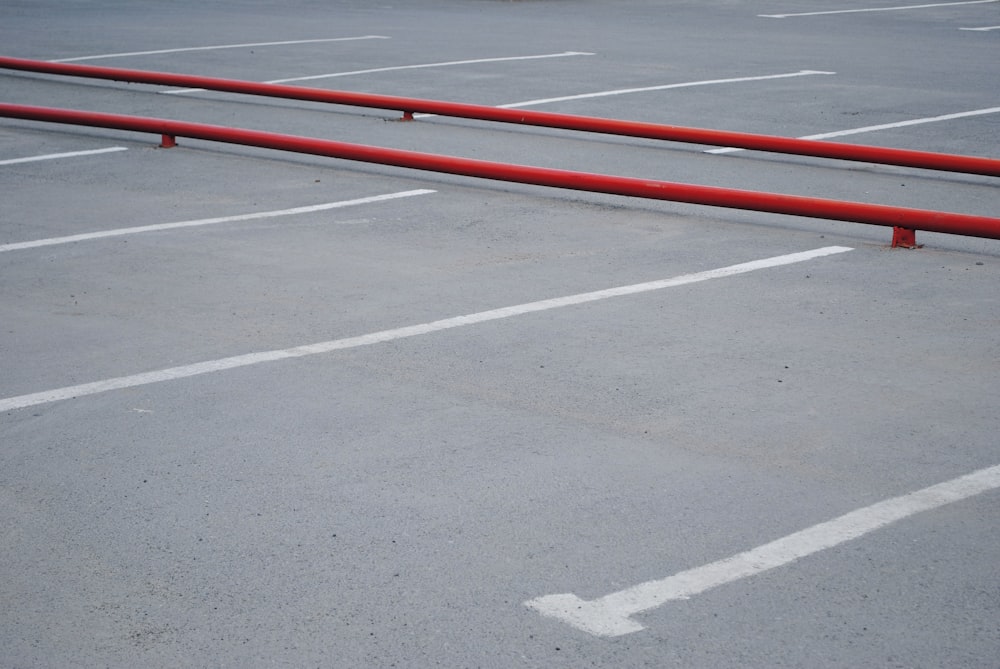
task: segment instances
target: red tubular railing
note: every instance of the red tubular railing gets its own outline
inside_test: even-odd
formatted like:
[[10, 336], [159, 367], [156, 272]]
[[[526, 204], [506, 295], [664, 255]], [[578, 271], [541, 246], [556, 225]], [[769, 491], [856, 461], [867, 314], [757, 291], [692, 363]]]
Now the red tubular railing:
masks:
[[283, 134], [162, 119], [0, 103], [0, 117], [109, 128], [160, 134], [171, 141], [178, 136], [431, 171], [498, 180], [577, 190], [810, 217], [1000, 239], [1000, 219], [971, 215], [713, 187], [518, 165], [377, 147]]
[[1000, 160], [996, 159], [879, 147], [688, 127], [628, 121], [402, 97], [329, 90], [170, 73], [48, 62], [0, 56], [0, 68], [60, 75], [182, 87], [400, 111], [410, 118], [416, 112], [456, 117], [698, 144], [741, 148], [761, 151], [994, 176], [1000, 176]]

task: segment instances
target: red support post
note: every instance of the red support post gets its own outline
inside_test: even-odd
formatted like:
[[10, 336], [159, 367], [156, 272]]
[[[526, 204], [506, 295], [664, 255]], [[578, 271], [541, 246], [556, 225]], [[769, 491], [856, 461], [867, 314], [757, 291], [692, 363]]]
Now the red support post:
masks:
[[173, 148], [177, 146], [176, 137], [172, 135], [166, 134], [161, 135], [161, 142], [159, 146], [161, 148]]
[[535, 167], [408, 151], [252, 130], [152, 118], [0, 103], [0, 117], [109, 128], [193, 138], [453, 174], [560, 188], [775, 213], [963, 235], [1000, 239], [1000, 219], [988, 217], [752, 191]]
[[893, 235], [891, 245], [892, 248], [904, 248], [911, 249], [921, 247], [916, 242], [915, 230], [911, 228], [907, 228], [898, 226], [894, 226], [893, 231]]

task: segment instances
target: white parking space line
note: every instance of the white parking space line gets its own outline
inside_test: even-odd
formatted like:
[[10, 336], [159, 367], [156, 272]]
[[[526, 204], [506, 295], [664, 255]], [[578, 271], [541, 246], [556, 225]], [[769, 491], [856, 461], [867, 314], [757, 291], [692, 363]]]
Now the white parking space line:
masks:
[[886, 500], [792, 534], [745, 552], [659, 580], [644, 583], [589, 601], [572, 594], [550, 595], [526, 601], [525, 605], [548, 617], [553, 617], [581, 630], [597, 636], [620, 636], [645, 629], [642, 625], [632, 620], [630, 616], [656, 608], [670, 601], [687, 599], [710, 589], [764, 572], [785, 565], [812, 554], [860, 537], [910, 516], [1000, 488], [1000, 464], [898, 497]]
[[707, 80], [643, 87], [611, 90], [598, 92], [526, 101], [499, 105], [503, 108], [517, 108], [573, 100], [611, 96], [689, 87], [768, 80], [817, 75], [832, 75], [836, 72], [809, 70], [802, 70], [797, 72], [778, 74]]
[[1000, 0], [965, 0], [958, 2], [953, 2], [900, 6], [837, 10], [782, 14], [773, 14], [769, 15], [759, 14], [758, 17], [769, 18], [781, 18], [825, 15], [853, 13], [895, 11], [962, 5], [983, 4], [996, 2]]
[[0, 244], [0, 252], [6, 252], [128, 235], [150, 232], [202, 226], [303, 214], [366, 204], [437, 192], [427, 189], [413, 190], [355, 199], [279, 210], [203, 219], [115, 229], [14, 243]]
[[[582, 52], [568, 51], [559, 53], [523, 56], [500, 57], [406, 65], [394, 66], [296, 77], [272, 80], [263, 82], [270, 84], [279, 84], [359, 75], [392, 71], [444, 67], [473, 64], [516, 61], [596, 55], [590, 52]], [[198, 88], [190, 88], [188, 89], [173, 89], [161, 91], [166, 94], [184, 94], [205, 90]]]
[[99, 149], [70, 152], [50, 154], [10, 159], [0, 160], [0, 165], [9, 165], [40, 161], [95, 155], [114, 152], [127, 151], [126, 147], [115, 146]]
[[[801, 70], [796, 72], [768, 75], [694, 81], [645, 87], [612, 90], [525, 101], [498, 105], [499, 108], [517, 108], [573, 100], [611, 96], [690, 87], [779, 79], [815, 75], [832, 75], [836, 72], [809, 70]], [[435, 114], [414, 114], [414, 118], [424, 118], [438, 116]]]
[[[807, 139], [818, 140], [890, 129], [976, 116], [996, 113], [1000, 112], [1000, 107], [994, 107], [936, 116], [914, 119], [898, 122], [842, 130], [803, 136], [797, 139]], [[705, 153], [720, 154], [738, 152], [746, 149], [730, 147], [706, 150]]]
[[287, 41], [265, 42], [193, 47], [166, 49], [144, 51], [113, 53], [78, 57], [50, 60], [49, 62], [59, 63], [133, 56], [164, 54], [186, 52], [255, 47], [294, 45], [317, 43], [382, 39], [391, 39], [387, 36], [375, 35], [367, 35], [363, 36], [315, 39]]
[[362, 335], [289, 348], [252, 353], [76, 385], [24, 395], [0, 399], [0, 412], [101, 393], [293, 358], [297, 358], [383, 343], [486, 322], [613, 298], [649, 292], [742, 274], [763, 269], [798, 263], [853, 250], [849, 247], [832, 246], [773, 257], [666, 279], [532, 302]]
[[1000, 26], [987, 26], [985, 27], [964, 27], [958, 29], [968, 31], [989, 31], [996, 30], [1000, 29]]

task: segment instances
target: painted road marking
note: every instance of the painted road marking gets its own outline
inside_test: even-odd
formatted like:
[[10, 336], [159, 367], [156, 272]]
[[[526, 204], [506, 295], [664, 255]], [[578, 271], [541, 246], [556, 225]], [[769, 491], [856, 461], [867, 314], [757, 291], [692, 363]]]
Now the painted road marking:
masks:
[[[836, 72], [808, 70], [802, 70], [790, 73], [695, 81], [645, 87], [612, 90], [519, 102], [498, 105], [499, 108], [516, 108], [572, 100], [602, 97], [635, 93], [720, 84], [767, 80], [814, 75], [832, 75]], [[424, 118], [438, 115], [436, 114], [415, 114], [414, 118]]]
[[356, 199], [305, 206], [282, 210], [260, 212], [222, 217], [123, 228], [22, 242], [4, 244], [0, 244], [0, 252], [5, 252], [84, 241], [149, 232], [201, 226], [302, 214], [378, 202], [412, 196], [433, 193], [437, 191], [423, 189], [419, 189]]
[[0, 165], [8, 165], [40, 161], [74, 157], [94, 155], [113, 152], [126, 151], [126, 147], [117, 146], [100, 149], [40, 155], [13, 159], [0, 160]]
[[770, 570], [823, 550], [857, 538], [910, 516], [971, 497], [1000, 487], [1000, 464], [902, 496], [886, 500], [792, 534], [745, 552], [659, 580], [650, 581], [588, 602], [572, 594], [550, 595], [526, 601], [525, 605], [548, 617], [553, 617], [588, 633], [599, 636], [620, 636], [645, 629], [642, 625], [632, 620], [630, 616], [656, 608], [670, 601], [686, 599], [716, 587]]
[[959, 30], [972, 31], [989, 31], [996, 30], [1000, 29], [1000, 26], [989, 26], [985, 27], [963, 27]]
[[824, 11], [797, 13], [765, 15], [757, 15], [758, 17], [771, 18], [781, 18], [824, 15], [854, 13], [892, 11], [918, 9], [960, 5], [983, 4], [996, 2], [1000, 0], [966, 0], [958, 2], [954, 2], [888, 7]]
[[321, 354], [393, 341], [471, 325], [607, 299], [632, 295], [742, 274], [762, 269], [788, 265], [852, 250], [848, 247], [830, 246], [797, 253], [778, 256], [661, 280], [571, 295], [469, 314], [421, 324], [380, 331], [368, 334], [289, 348], [252, 353], [76, 385], [24, 395], [0, 399], [0, 411], [7, 411], [116, 390], [135, 387], [270, 362]]
[[161, 54], [185, 52], [226, 49], [271, 46], [348, 41], [379, 39], [391, 39], [387, 36], [373, 35], [364, 36], [317, 39], [285, 41], [236, 44], [166, 49], [145, 51], [115, 53], [69, 58], [52, 60], [48, 62], [58, 63], [132, 56]]
[[[473, 64], [527, 60], [596, 55], [590, 52], [582, 52], [568, 51], [559, 53], [525, 56], [502, 57], [452, 61], [385, 67], [296, 77], [266, 81], [267, 84], [279, 84], [359, 75], [392, 71], [443, 67]], [[160, 91], [166, 94], [183, 94], [202, 91], [206, 89], [194, 88], [187, 89], [175, 89]]]
[[[1000, 107], [989, 108], [916, 119], [892, 123], [843, 130], [804, 136], [797, 138], [816, 140], [877, 131], [936, 122], [974, 116], [996, 113], [1000, 112]], [[704, 153], [720, 154], [737, 152], [747, 150], [742, 148], [729, 147], [708, 150]]]
[[610, 96], [697, 86], [767, 80], [814, 75], [832, 75], [836, 72], [809, 70], [802, 70], [798, 72], [779, 74], [696, 81], [646, 87], [621, 89], [535, 100], [499, 105], [503, 108], [516, 108], [572, 100]]

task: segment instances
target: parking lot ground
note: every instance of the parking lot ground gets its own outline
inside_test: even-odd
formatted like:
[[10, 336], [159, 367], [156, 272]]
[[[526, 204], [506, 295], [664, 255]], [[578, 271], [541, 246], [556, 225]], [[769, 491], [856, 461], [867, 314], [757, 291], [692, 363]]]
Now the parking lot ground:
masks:
[[[2, 548], [0, 663], [6, 666], [653, 667], [992, 667], [1000, 651], [997, 400], [1000, 395], [1000, 248], [997, 241], [918, 232], [919, 250], [890, 249], [884, 228], [511, 184], [184, 139], [168, 150], [150, 135], [2, 119], [0, 123], [0, 484]], [[493, 1], [428, 0], [399, 6], [354, 2], [80, 3], [49, 0], [0, 6], [0, 40], [7, 55], [265, 80], [356, 72], [302, 84], [659, 122], [796, 136], [843, 133], [844, 141], [997, 157], [996, 32], [961, 29], [996, 24], [997, 3], [956, 2], [877, 12], [864, 0], [811, 3]], [[746, 152], [716, 155], [702, 147], [429, 117], [399, 124], [393, 112], [336, 107], [0, 71], [0, 100], [165, 117], [518, 163], [997, 216], [997, 184], [989, 178]], [[587, 623], [566, 602], [610, 610], [622, 628]]]

